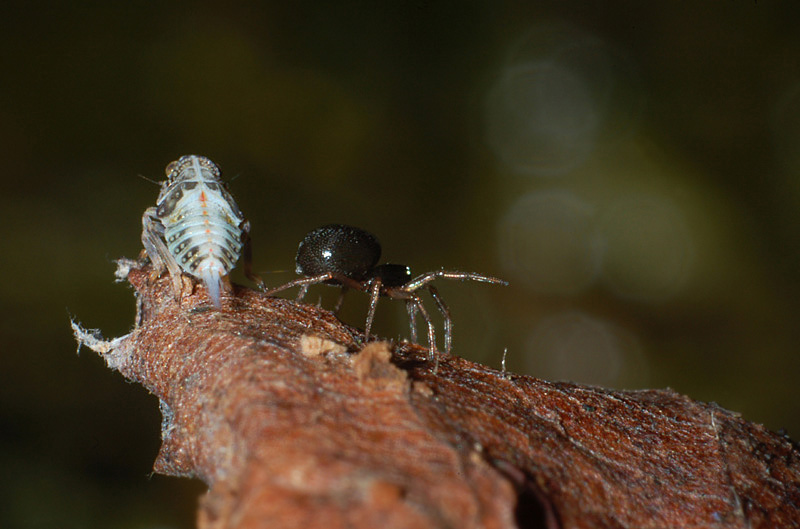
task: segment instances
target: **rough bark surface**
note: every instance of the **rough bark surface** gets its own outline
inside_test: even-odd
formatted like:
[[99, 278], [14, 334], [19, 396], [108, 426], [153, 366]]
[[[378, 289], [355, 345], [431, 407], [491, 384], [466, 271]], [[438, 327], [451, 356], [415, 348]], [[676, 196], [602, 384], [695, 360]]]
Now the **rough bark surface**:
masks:
[[139, 306], [136, 328], [128, 335], [107, 341], [73, 323], [78, 340], [102, 355], [110, 366], [157, 395], [163, 404], [162, 446], [153, 469], [162, 474], [199, 477], [210, 487], [200, 506], [198, 526], [203, 529], [288, 528], [679, 528], [800, 527], [800, 451], [791, 441], [716, 405], [697, 402], [669, 390], [615, 391], [569, 383], [556, 383], [505, 373], [453, 356], [440, 355], [437, 370], [427, 361], [427, 350], [415, 345], [384, 342], [361, 343], [360, 332], [341, 323], [328, 311], [237, 287], [223, 299], [222, 310], [211, 308], [203, 288], [184, 277], [185, 295], [176, 301], [168, 278], [153, 279], [149, 267], [121, 260], [118, 275], [135, 287]]

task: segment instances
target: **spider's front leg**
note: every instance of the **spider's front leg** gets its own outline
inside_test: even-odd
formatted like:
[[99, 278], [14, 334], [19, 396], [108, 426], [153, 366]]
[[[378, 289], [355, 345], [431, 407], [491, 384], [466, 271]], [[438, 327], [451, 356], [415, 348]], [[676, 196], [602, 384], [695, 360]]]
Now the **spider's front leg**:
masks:
[[408, 298], [408, 302], [414, 305], [416, 311], [419, 311], [426, 323], [428, 328], [428, 340], [429, 352], [428, 357], [434, 364], [434, 374], [438, 369], [438, 351], [436, 343], [435, 329], [429, 313], [425, 308], [420, 297], [416, 294], [410, 293]]
[[451, 271], [445, 270], [438, 270], [423, 274], [415, 278], [404, 285], [403, 289], [409, 292], [415, 291], [423, 287], [432, 281], [438, 278], [465, 281], [470, 280], [507, 286], [508, 282], [498, 278], [470, 272]]
[[417, 306], [413, 303], [411, 299], [406, 299], [406, 308], [408, 315], [409, 321], [410, 335], [410, 339], [412, 343], [416, 343], [417, 341], [416, 314], [417, 310]]
[[156, 207], [151, 207], [146, 210], [142, 218], [143, 229], [142, 234], [142, 242], [146, 252], [153, 266], [157, 278], [164, 271], [165, 267], [169, 273], [172, 283], [174, 293], [176, 298], [180, 299], [183, 287], [181, 270], [178, 264], [170, 253], [164, 241], [164, 237], [165, 227], [158, 216]]
[[443, 318], [444, 331], [445, 337], [445, 350], [448, 355], [451, 354], [452, 342], [452, 329], [453, 325], [451, 315], [448, 307], [435, 287], [429, 284], [425, 287], [429, 292], [434, 300]]

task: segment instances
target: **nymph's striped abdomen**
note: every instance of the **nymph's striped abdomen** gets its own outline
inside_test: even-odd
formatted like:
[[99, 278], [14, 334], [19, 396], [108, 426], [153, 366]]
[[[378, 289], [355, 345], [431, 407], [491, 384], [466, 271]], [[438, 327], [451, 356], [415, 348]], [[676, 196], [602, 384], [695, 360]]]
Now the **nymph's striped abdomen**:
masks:
[[222, 285], [222, 277], [228, 274], [234, 267], [241, 253], [242, 247], [242, 231], [240, 227], [243, 220], [230, 204], [227, 196], [203, 183], [198, 183], [192, 189], [183, 191], [179, 200], [174, 204], [174, 208], [162, 221], [165, 228], [164, 238], [170, 254], [183, 271], [203, 280], [215, 305], [220, 306], [220, 292]]
[[204, 258], [215, 257], [223, 262], [227, 273], [233, 269], [241, 251], [241, 233], [237, 228], [227, 223], [220, 223], [218, 218], [204, 217], [186, 218], [172, 228], [167, 228], [165, 234], [168, 247], [171, 253], [184, 271], [193, 275]]
[[162, 183], [156, 206], [146, 209], [142, 219], [142, 243], [156, 273], [160, 274], [165, 268], [169, 272], [176, 298], [180, 299], [183, 288], [182, 274], [186, 273], [203, 281], [215, 306], [221, 307], [221, 290], [226, 283], [223, 279], [234, 267], [239, 258], [243, 255], [245, 260], [244, 274], [263, 288], [263, 281], [251, 270], [249, 226], [221, 178], [220, 169], [210, 160], [202, 156], [186, 155], [166, 166], [167, 180]]

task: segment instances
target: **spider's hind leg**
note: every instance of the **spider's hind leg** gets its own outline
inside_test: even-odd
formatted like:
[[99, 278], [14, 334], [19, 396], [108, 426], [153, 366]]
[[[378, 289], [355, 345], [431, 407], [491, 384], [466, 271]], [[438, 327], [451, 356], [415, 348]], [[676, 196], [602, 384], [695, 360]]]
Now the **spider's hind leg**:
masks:
[[370, 296], [369, 306], [367, 318], [365, 325], [365, 330], [364, 339], [365, 343], [368, 342], [371, 329], [373, 322], [378, 301], [381, 295], [381, 290], [382, 284], [381, 280], [376, 278], [369, 283], [368, 291]]
[[304, 297], [310, 285], [321, 283], [326, 281], [332, 278], [332, 274], [329, 273], [316, 276], [299, 278], [288, 282], [280, 286], [269, 289], [264, 291], [265, 294], [270, 296], [287, 289], [295, 287], [295, 286], [300, 287], [296, 300], [301, 301]]
[[332, 311], [337, 316], [343, 304], [344, 298], [346, 293], [350, 288], [346, 285], [342, 285], [340, 293], [336, 303]]

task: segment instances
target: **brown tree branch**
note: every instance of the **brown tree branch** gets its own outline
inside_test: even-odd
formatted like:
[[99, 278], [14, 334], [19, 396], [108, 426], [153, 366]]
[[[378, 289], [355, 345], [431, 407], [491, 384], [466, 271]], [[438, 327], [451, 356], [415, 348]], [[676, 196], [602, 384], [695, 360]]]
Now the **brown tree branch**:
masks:
[[100, 353], [112, 368], [145, 386], [162, 400], [163, 443], [153, 469], [162, 474], [198, 477], [210, 486], [199, 513], [200, 528], [484, 528], [539, 527], [557, 528], [800, 527], [800, 454], [792, 442], [715, 405], [696, 402], [669, 390], [617, 391], [508, 374], [456, 357], [441, 355], [435, 373], [421, 346], [384, 342], [360, 343], [360, 331], [343, 324], [327, 311], [237, 287], [218, 310], [210, 307], [202, 288], [185, 279], [187, 296], [176, 302], [168, 277], [152, 280], [149, 268], [122, 260], [119, 274], [135, 287], [139, 303], [137, 326], [130, 334], [107, 342], [73, 324], [79, 342]]

